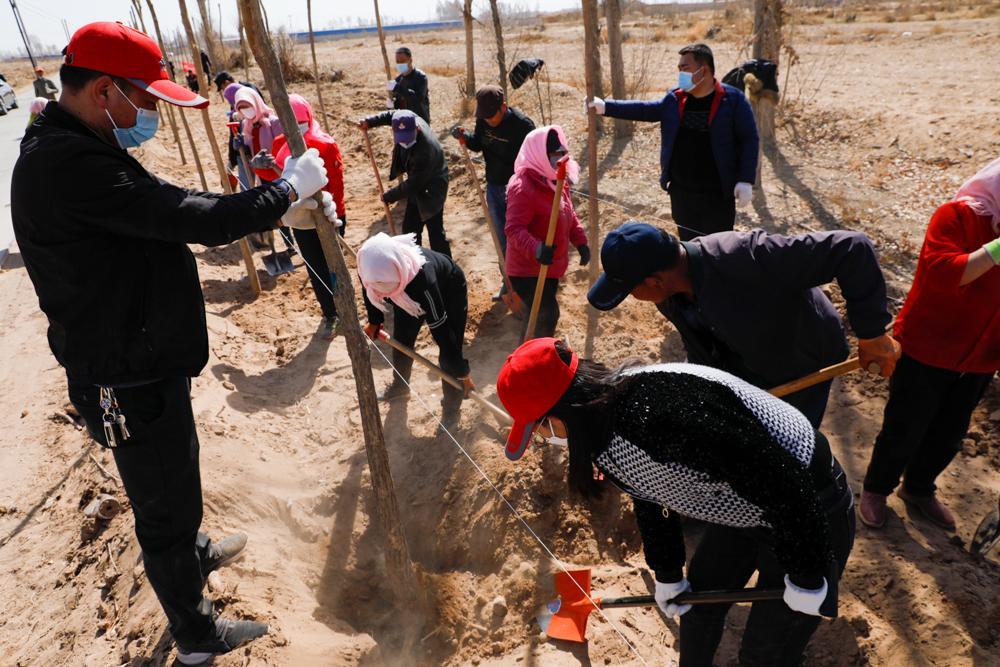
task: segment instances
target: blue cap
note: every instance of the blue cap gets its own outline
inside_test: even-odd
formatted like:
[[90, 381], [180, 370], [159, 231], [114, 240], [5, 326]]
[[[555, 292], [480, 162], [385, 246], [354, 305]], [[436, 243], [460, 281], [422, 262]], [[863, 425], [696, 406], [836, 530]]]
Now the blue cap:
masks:
[[587, 298], [592, 306], [603, 311], [614, 309], [647, 277], [674, 264], [678, 255], [679, 245], [676, 238], [651, 225], [634, 221], [629, 221], [607, 235], [601, 249], [601, 263], [604, 271], [588, 292]]
[[417, 116], [412, 110], [396, 110], [392, 116], [392, 128], [395, 143], [406, 144], [410, 143], [416, 138], [417, 130]]

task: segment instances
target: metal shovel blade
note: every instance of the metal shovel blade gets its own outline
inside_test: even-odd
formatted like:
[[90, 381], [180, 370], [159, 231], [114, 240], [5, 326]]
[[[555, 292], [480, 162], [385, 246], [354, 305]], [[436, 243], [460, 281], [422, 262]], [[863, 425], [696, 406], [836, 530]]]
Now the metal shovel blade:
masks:
[[290, 273], [294, 271], [294, 267], [288, 250], [277, 252], [275, 248], [273, 236], [270, 241], [270, 254], [262, 257], [267, 273], [272, 277], [286, 273]]
[[970, 549], [972, 553], [982, 556], [985, 556], [1000, 540], [1000, 498], [998, 498], [998, 507], [993, 509], [990, 513], [985, 516], [978, 526], [972, 541]]

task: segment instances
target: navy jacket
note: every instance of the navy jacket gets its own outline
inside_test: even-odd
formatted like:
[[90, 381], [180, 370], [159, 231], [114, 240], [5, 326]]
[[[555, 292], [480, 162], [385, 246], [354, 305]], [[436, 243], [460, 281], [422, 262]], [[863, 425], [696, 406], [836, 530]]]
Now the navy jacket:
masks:
[[[391, 203], [406, 199], [413, 199], [417, 206], [421, 220], [426, 220], [442, 211], [447, 197], [449, 181], [447, 161], [441, 145], [428, 124], [418, 117], [417, 122], [418, 129], [416, 143], [408, 149], [397, 143], [393, 143], [393, 152], [389, 179], [393, 180], [405, 173], [408, 177], [401, 183], [385, 192], [385, 201]], [[365, 118], [370, 127], [387, 126], [391, 125], [393, 112], [388, 111]]]
[[[749, 103], [743, 93], [734, 87], [716, 82], [716, 97], [710, 117], [710, 138], [714, 158], [719, 171], [723, 196], [731, 197], [737, 182], [755, 183], [756, 178], [759, 140], [754, 117]], [[606, 100], [605, 115], [609, 117], [650, 122], [661, 122], [660, 184], [664, 191], [668, 189], [669, 169], [672, 151], [680, 124], [683, 106], [687, 93], [679, 89], [673, 89], [658, 101], [626, 101]]]
[[769, 234], [759, 229], [748, 232], [722, 232], [699, 237], [683, 244], [688, 253], [689, 269], [695, 300], [677, 294], [657, 307], [679, 330], [690, 362], [719, 368], [766, 389], [800, 377], [846, 359], [849, 350], [839, 313], [819, 287], [836, 280], [844, 297], [848, 317], [858, 339], [881, 336], [891, 319], [887, 306], [885, 282], [871, 242], [863, 233], [838, 230], [790, 236]]

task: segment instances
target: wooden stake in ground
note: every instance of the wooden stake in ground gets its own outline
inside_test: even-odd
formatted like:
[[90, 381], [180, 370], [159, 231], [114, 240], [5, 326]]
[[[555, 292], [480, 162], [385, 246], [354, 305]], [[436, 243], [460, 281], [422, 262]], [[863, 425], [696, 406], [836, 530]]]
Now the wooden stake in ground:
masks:
[[[223, 189], [226, 194], [232, 194], [233, 190], [229, 178], [229, 173], [224, 164], [207, 108], [200, 109], [205, 130], [211, 148]], [[188, 39], [191, 51], [195, 55], [193, 59], [199, 84], [199, 88], [207, 93], [209, 84], [201, 63], [200, 53], [187, 9], [185, 0], [178, 0], [182, 20]], [[239, 244], [249, 282], [254, 296], [258, 296], [261, 292], [261, 286], [248, 241], [245, 237], [240, 239]]]
[[[783, 0], [754, 0], [754, 37], [752, 55], [753, 59], [767, 59], [778, 65], [782, 41]], [[762, 94], [751, 100], [755, 114], [761, 147], [769, 147], [773, 145], [775, 136], [775, 109], [776, 100], [773, 95]]]
[[[621, 0], [605, 0], [605, 14], [607, 22], [609, 54], [609, 62], [611, 70], [611, 84], [613, 97], [620, 100], [626, 98], [624, 64], [622, 45], [623, 39], [621, 27]], [[616, 138], [632, 136], [633, 123], [623, 119], [614, 119], [614, 134]]]
[[373, 0], [374, 4], [374, 9], [380, 46], [387, 80], [394, 80], [395, 78], [388, 58], [383, 29], [381, 19], [378, 0]]
[[[375, 159], [367, 128], [362, 128], [367, 151], [370, 161], [377, 183], [380, 196], [384, 195], [385, 191], [379, 170]], [[387, 222], [391, 235], [397, 235], [397, 231], [390, 207], [388, 203], [382, 200]]]
[[[351, 361], [357, 389], [366, 449], [379, 524], [384, 531], [387, 569], [394, 584], [389, 589], [398, 593], [397, 608], [409, 614], [423, 610], [405, 537], [400, 523], [398, 506], [386, 450], [368, 350], [357, 314], [357, 303], [352, 279], [337, 241], [338, 233], [325, 217], [320, 206], [313, 213], [322, 247], [328, 266], [337, 276], [334, 296], [338, 312], [344, 323], [343, 333]], [[298, 157], [307, 149], [289, 103], [285, 85], [272, 43], [266, 36], [255, 0], [239, 0], [243, 8], [248, 40], [264, 76], [275, 109], [285, 128], [290, 152]]]
[[[211, 22], [206, 2], [206, 0], [197, 0], [197, 3], [202, 22], [202, 28], [207, 49], [210, 59], [216, 71], [220, 71], [224, 68], [222, 60], [221, 45], [221, 39], [217, 47], [215, 32]], [[195, 59], [200, 60], [200, 52], [194, 54]], [[208, 92], [206, 89], [206, 97]]]
[[249, 57], [247, 49], [244, 31], [244, 25], [242, 13], [239, 3], [237, 3], [238, 13], [238, 29], [241, 53], [241, 58], [243, 62], [244, 74], [244, 80], [249, 82]]
[[584, 37], [585, 67], [590, 66], [592, 94], [600, 97], [604, 97], [600, 50], [600, 33], [598, 5], [597, 0], [582, 0], [582, 15], [584, 27]]
[[507, 71], [505, 63], [505, 53], [502, 24], [499, 10], [497, 0], [490, 0], [491, 13], [496, 43], [499, 84], [503, 90], [505, 99], [509, 99], [507, 92]]
[[475, 96], [476, 90], [474, 55], [473, 27], [472, 0], [464, 0], [463, 13], [463, 18], [465, 34], [466, 78], [466, 97], [471, 99]]
[[313, 30], [311, 8], [311, 0], [307, 0], [307, 13], [309, 36], [310, 45], [317, 96], [324, 128], [329, 134], [329, 121], [327, 117], [322, 95], [320, 81], [318, 63], [316, 54], [315, 41]]
[[[598, 191], [597, 126], [596, 110], [588, 106], [588, 244], [593, 255], [599, 255], [600, 249], [599, 208], [597, 199]], [[585, 47], [588, 53], [585, 58], [585, 78], [588, 102], [598, 95], [600, 61], [597, 39], [588, 39]], [[596, 0], [583, 0], [584, 31], [588, 36], [597, 34], [597, 27], [590, 22], [596, 19]], [[597, 310], [589, 307], [587, 333], [584, 354], [588, 358], [593, 357], [593, 341], [596, 331]], [[589, 269], [589, 284], [593, 285], [599, 275], [599, 262], [597, 257], [592, 257]], [[595, 58], [591, 51], [598, 53]]]

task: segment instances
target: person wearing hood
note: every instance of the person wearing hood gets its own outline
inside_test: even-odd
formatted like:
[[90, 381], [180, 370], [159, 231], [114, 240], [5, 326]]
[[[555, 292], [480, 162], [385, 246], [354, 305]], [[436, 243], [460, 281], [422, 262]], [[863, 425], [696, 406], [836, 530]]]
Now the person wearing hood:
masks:
[[427, 229], [431, 249], [450, 257], [451, 249], [444, 229], [443, 210], [449, 187], [449, 172], [443, 149], [427, 122], [409, 109], [392, 112], [388, 111], [365, 118], [358, 123], [363, 130], [372, 127], [391, 125], [394, 143], [389, 179], [393, 180], [406, 173], [406, 180], [382, 194], [382, 202], [391, 203], [405, 199], [406, 205], [402, 227], [403, 233], [413, 233], [419, 246], [422, 241], [423, 228]]
[[241, 122], [241, 131], [243, 143], [248, 149], [252, 158], [251, 164], [258, 177], [263, 181], [275, 180], [279, 173], [275, 168], [273, 157], [272, 146], [276, 138], [284, 133], [281, 121], [273, 109], [266, 105], [261, 95], [251, 88], [242, 86], [234, 92], [235, 112], [234, 118]]
[[[240, 155], [244, 142], [241, 129], [230, 134], [228, 144], [228, 162], [230, 170], [235, 168], [240, 182], [245, 190], [252, 186]], [[236, 122], [235, 97], [238, 90], [245, 86], [241, 83], [231, 83], [226, 86], [221, 93], [223, 98], [229, 105], [229, 109], [226, 113], [228, 122]]]
[[[291, 93], [288, 98], [307, 148], [317, 149], [327, 169], [328, 182], [324, 189], [332, 198], [340, 225], [339, 230], [342, 237], [345, 233], [346, 215], [344, 200], [344, 168], [341, 152], [335, 139], [325, 132], [316, 120], [310, 103], [300, 95]], [[303, 259], [311, 268], [309, 274], [314, 293], [323, 313], [326, 340], [331, 340], [336, 336], [339, 320], [332, 292], [336, 281], [327, 265], [317, 231], [313, 229], [293, 229], [292, 234]], [[275, 161], [279, 171], [292, 155], [284, 134], [276, 138], [272, 146]]]
[[[579, 164], [569, 157], [568, 142], [561, 126], [554, 125], [533, 129], [524, 139], [514, 164], [514, 173], [507, 186], [507, 204], [505, 230], [507, 239], [505, 266], [513, 288], [530, 310], [534, 297], [535, 288], [541, 265], [549, 265], [538, 313], [537, 330], [527, 335], [541, 337], [554, 335], [560, 312], [556, 297], [560, 280], [566, 273], [569, 263], [569, 246], [575, 246], [579, 254], [581, 267], [587, 265], [591, 257], [586, 234], [579, 221], [569, 193], [570, 185], [578, 182]], [[558, 162], [567, 158], [567, 178], [563, 188], [553, 245], [545, 244], [554, 199]], [[528, 325], [525, 320], [522, 335]]]
[[[753, 603], [739, 650], [739, 664], [748, 667], [791, 667], [799, 665], [807, 643], [823, 617], [838, 616], [838, 584], [853, 546], [855, 527], [852, 489], [825, 436], [791, 405], [724, 371], [688, 363], [628, 365], [613, 370], [594, 360], [581, 359], [562, 340], [539, 338], [524, 343], [507, 358], [496, 381], [497, 395], [515, 422], [506, 441], [505, 456], [515, 461], [524, 454], [536, 430], [552, 444], [568, 445], [568, 483], [573, 496], [583, 499], [598, 497], [612, 483], [631, 497], [645, 557], [655, 579], [654, 598], [665, 616], [680, 616], [680, 667], [710, 667], [725, 628], [729, 604], [685, 605], [673, 600], [684, 592], [744, 588], [756, 571], [758, 587], [783, 590], [783, 599]], [[702, 521], [705, 529], [684, 573], [686, 559], [682, 515]]]
[[29, 117], [27, 125], [30, 126], [42, 112], [49, 101], [49, 100], [43, 97], [35, 97], [28, 106], [29, 112]]
[[877, 437], [864, 481], [859, 511], [861, 520], [871, 528], [881, 528], [886, 522], [886, 499], [903, 480], [897, 495], [937, 525], [948, 530], [956, 529], [955, 515], [937, 498], [935, 481], [960, 450], [974, 410], [1000, 366], [1000, 200], [1000, 159], [996, 159], [962, 185], [953, 200], [940, 206], [930, 220], [916, 268], [913, 284], [895, 321], [894, 332], [903, 352], [891, 381], [881, 431]]
[[743, 91], [716, 80], [714, 56], [709, 46], [700, 43], [687, 46], [679, 51], [678, 84], [660, 99], [650, 101], [593, 99], [585, 104], [585, 109], [593, 108], [598, 115], [630, 120], [660, 123], [660, 187], [669, 193], [672, 213], [681, 241], [688, 241], [700, 235], [733, 230], [736, 210], [750, 204], [757, 170], [759, 139], [753, 112]]
[[157, 41], [118, 22], [97, 22], [78, 28], [66, 48], [60, 74], [63, 91], [26, 131], [11, 180], [11, 218], [24, 265], [48, 322], [47, 338], [55, 359], [65, 369], [69, 398], [96, 442], [110, 450], [130, 505], [145, 574], [162, 607], [182, 665], [202, 664], [215, 655], [230, 652], [268, 632], [265, 624], [218, 617], [203, 592], [206, 576], [241, 553], [248, 539], [241, 533], [215, 542], [200, 532], [203, 510], [198, 434], [190, 397], [191, 378], [198, 376], [210, 358], [205, 308], [197, 264], [188, 244], [223, 247], [250, 233], [270, 230], [316, 201], [311, 197], [328, 182], [322, 161], [314, 150], [287, 162], [279, 179], [241, 193], [223, 195], [180, 188], [151, 173], [127, 152], [155, 137], [159, 122], [158, 103], [203, 109], [209, 102], [170, 80]]
[[407, 47], [403, 46], [398, 48], [395, 53], [395, 67], [398, 73], [396, 78], [387, 82], [387, 88], [392, 97], [393, 109], [407, 109], [412, 111], [430, 125], [428, 79], [425, 73], [413, 66], [412, 51]]
[[[442, 370], [463, 382], [464, 393], [442, 379], [442, 423], [446, 429], [458, 424], [462, 399], [475, 389], [471, 378], [469, 363], [463, 356], [464, 334], [468, 310], [467, 285], [463, 271], [449, 256], [419, 247], [411, 233], [392, 237], [384, 233], [379, 233], [367, 240], [357, 252], [358, 275], [364, 288], [364, 298], [368, 319], [364, 331], [371, 340], [377, 341], [391, 302], [394, 326], [393, 337], [406, 347], [413, 347], [422, 324], [425, 320], [439, 349], [439, 362]], [[379, 397], [382, 401], [408, 396], [413, 358], [393, 349], [392, 364], [396, 371], [392, 381]]]

